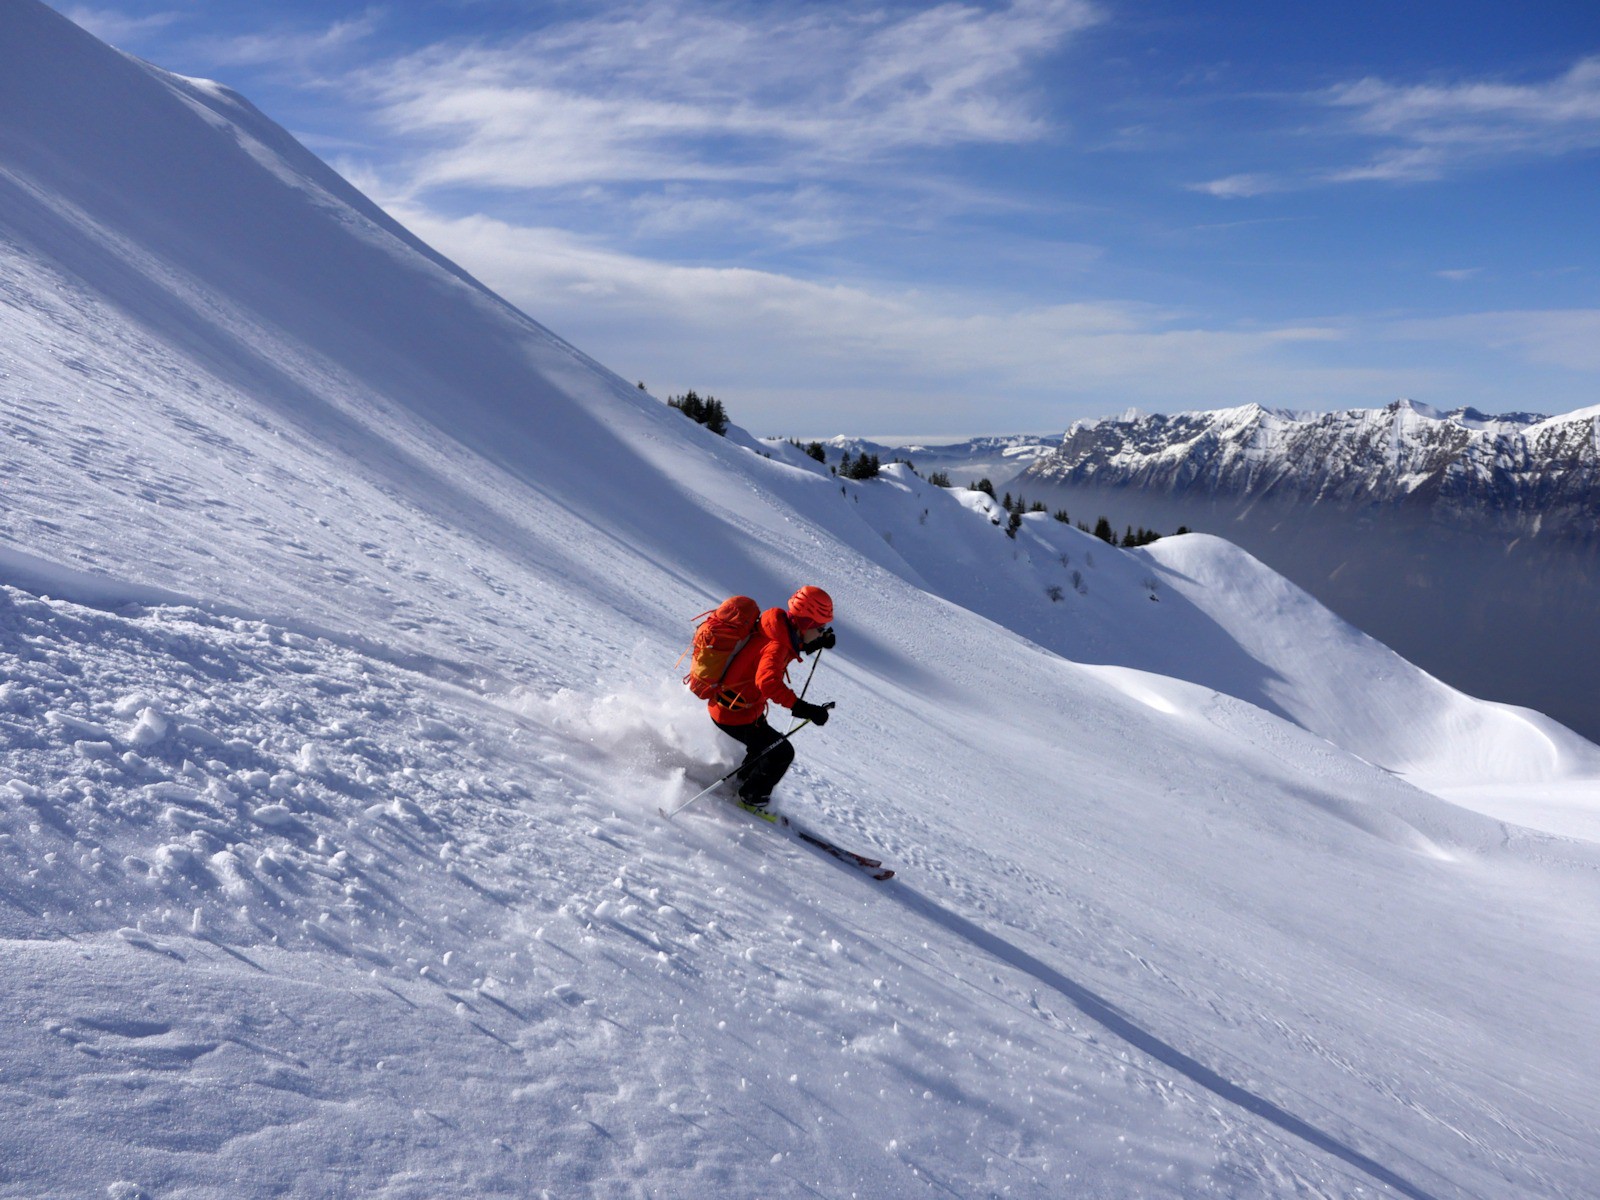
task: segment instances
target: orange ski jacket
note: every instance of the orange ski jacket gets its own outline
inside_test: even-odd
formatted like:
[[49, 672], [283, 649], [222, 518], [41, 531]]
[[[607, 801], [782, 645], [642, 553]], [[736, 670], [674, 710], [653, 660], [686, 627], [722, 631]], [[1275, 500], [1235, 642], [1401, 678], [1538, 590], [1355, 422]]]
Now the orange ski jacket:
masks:
[[731, 690], [742, 702], [732, 707], [724, 706], [714, 699], [707, 704], [711, 719], [721, 724], [734, 725], [753, 724], [764, 716], [768, 702], [774, 701], [788, 709], [799, 699], [786, 682], [787, 667], [800, 657], [801, 637], [784, 608], [773, 607], [763, 612], [748, 642], [730, 662], [718, 693], [721, 697]]

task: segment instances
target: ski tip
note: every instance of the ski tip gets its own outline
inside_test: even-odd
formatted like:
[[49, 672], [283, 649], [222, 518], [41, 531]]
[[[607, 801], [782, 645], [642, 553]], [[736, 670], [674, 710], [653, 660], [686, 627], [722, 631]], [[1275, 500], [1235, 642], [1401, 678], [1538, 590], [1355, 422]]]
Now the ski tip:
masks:
[[895, 877], [895, 871], [891, 869], [886, 869], [876, 872], [872, 876], [873, 879], [879, 881], [886, 881]]

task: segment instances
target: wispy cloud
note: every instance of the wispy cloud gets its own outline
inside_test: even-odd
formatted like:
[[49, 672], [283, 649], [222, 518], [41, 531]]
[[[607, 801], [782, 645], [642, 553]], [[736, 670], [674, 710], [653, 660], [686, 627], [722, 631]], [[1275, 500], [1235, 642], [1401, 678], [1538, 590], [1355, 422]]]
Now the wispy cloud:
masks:
[[837, 240], [864, 220], [858, 205], [852, 204], [836, 193], [820, 186], [802, 186], [791, 189], [768, 189], [753, 197], [738, 197], [669, 187], [645, 193], [625, 202], [637, 236], [648, 239], [670, 237], [703, 232], [722, 235], [748, 233], [787, 247], [811, 246]]
[[738, 417], [760, 432], [859, 429], [862, 396], [869, 396], [878, 427], [970, 429], [984, 424], [984, 406], [1005, 396], [1006, 423], [1048, 428], [1071, 412], [1137, 403], [1166, 408], [1238, 403], [1251, 399], [1305, 406], [1430, 390], [1440, 382], [1431, 373], [1340, 366], [1335, 351], [1350, 332], [1334, 322], [1225, 326], [1150, 305], [1105, 302], [1017, 305], [952, 290], [894, 288], [869, 282], [819, 282], [772, 271], [675, 265], [626, 254], [562, 230], [521, 227], [483, 217], [448, 218], [420, 207], [400, 205], [395, 215], [502, 294], [537, 314], [559, 314], [555, 329], [630, 377], [644, 376], [657, 394], [693, 387], [738, 395]]
[[77, 5], [63, 8], [63, 15], [100, 39], [114, 45], [132, 43], [153, 32], [166, 28], [181, 18], [179, 13], [171, 11], [135, 16], [111, 9]]
[[1440, 180], [1464, 168], [1534, 157], [1554, 157], [1600, 149], [1600, 57], [1588, 57], [1553, 78], [1531, 84], [1484, 80], [1404, 85], [1367, 77], [1298, 98], [1326, 117], [1302, 131], [1317, 141], [1345, 146], [1352, 141], [1377, 144], [1364, 160], [1340, 166], [1233, 175], [1192, 185], [1191, 189], [1230, 199], [1337, 184], [1365, 182], [1413, 183]]
[[[172, 10], [133, 16], [115, 9], [84, 6], [64, 8], [64, 15], [91, 33], [112, 45], [159, 48], [164, 54], [205, 63], [212, 70], [228, 68], [266, 68], [301, 77], [315, 65], [344, 56], [371, 37], [381, 24], [383, 12], [374, 6], [360, 15], [309, 28], [283, 23], [267, 29], [227, 35], [194, 33], [195, 14]], [[298, 77], [295, 82], [305, 84], [309, 79]]]
[[392, 129], [433, 143], [415, 170], [415, 186], [468, 185], [543, 187], [627, 181], [787, 180], [834, 165], [861, 164], [906, 148], [1023, 141], [1042, 136], [1047, 127], [1028, 89], [1029, 67], [1099, 18], [1088, 0], [1017, 0], [997, 10], [950, 2], [921, 12], [831, 6], [738, 9], [673, 2], [608, 7], [594, 17], [560, 24], [506, 45], [474, 43], [437, 46], [367, 72], [364, 82]]
[[1400, 323], [1393, 332], [1410, 340], [1453, 342], [1468, 346], [1510, 351], [1528, 363], [1582, 372], [1600, 372], [1600, 309], [1552, 309], [1476, 313]]
[[[1202, 315], [1116, 297], [1206, 297], [1171, 250], [1204, 245], [1206, 270], [1220, 270], [1216, 236], [1189, 241], [1169, 231], [1223, 232], [1242, 249], [1257, 224], [1306, 222], [1294, 245], [1309, 248], [1334, 196], [1282, 210], [1248, 209], [1266, 220], [1197, 224], [1208, 196], [1238, 201], [1355, 182], [1415, 183], [1518, 157], [1574, 155], [1600, 147], [1600, 56], [1533, 80], [1358, 80], [1244, 103], [1278, 105], [1276, 137], [1256, 113], [1236, 123], [1240, 95], [1216, 96], [1229, 75], [1189, 79], [1182, 100], [1214, 100], [1182, 118], [1159, 82], [1110, 51], [1127, 42], [1098, 0], [822, 0], [795, 6], [756, 0], [574, 0], [536, 6], [492, 5], [501, 39], [456, 38], [385, 58], [402, 38], [437, 37], [438, 22], [389, 5], [335, 21], [303, 6], [201, 22], [192, 0], [141, 0], [146, 16], [113, 11], [132, 0], [84, 0], [71, 16], [140, 53], [281, 97], [344, 172], [430, 242], [605, 363], [666, 390], [724, 388], [752, 428], [813, 433], [862, 427], [971, 430], [994, 426], [1045, 428], [1086, 412], [1264, 402], [1312, 409], [1407, 394], [1494, 406], [1494, 393], [1537, 376], [1576, 393], [1596, 364], [1600, 319], [1592, 312], [1495, 312], [1404, 323], [1391, 314], [1292, 320], [1283, 304], [1323, 312], [1314, 287], [1266, 301], [1269, 319], [1245, 320], [1250, 301]], [[1421, 314], [1448, 280], [1489, 309], [1507, 267], [1480, 272], [1470, 238], [1441, 253], [1448, 270], [1400, 269], [1415, 293], [1385, 289], [1384, 305]], [[1149, 204], [1126, 181], [1205, 158], [1189, 194]], [[1131, 68], [1150, 104], [1131, 103], [1114, 85]], [[1260, 255], [1281, 259], [1283, 243], [1266, 240]], [[1248, 145], [1254, 158], [1217, 160]], [[1155, 262], [1137, 239], [1160, 243]]]
[[1445, 85], [1433, 84], [1401, 86], [1370, 78], [1334, 87], [1322, 96], [1327, 105], [1351, 112], [1359, 129], [1419, 148], [1430, 148], [1443, 153], [1559, 153], [1600, 144], [1600, 56], [1581, 60], [1561, 75], [1541, 83], [1525, 84], [1474, 81]]
[[359, 16], [340, 20], [323, 27], [309, 30], [287, 28], [220, 38], [207, 38], [195, 43], [195, 48], [218, 64], [226, 66], [302, 66], [346, 50], [370, 37], [378, 28], [381, 17], [378, 9], [370, 9]]
[[1281, 177], [1262, 173], [1241, 173], [1205, 182], [1189, 185], [1189, 190], [1196, 191], [1226, 199], [1252, 197], [1284, 190], [1287, 185]]

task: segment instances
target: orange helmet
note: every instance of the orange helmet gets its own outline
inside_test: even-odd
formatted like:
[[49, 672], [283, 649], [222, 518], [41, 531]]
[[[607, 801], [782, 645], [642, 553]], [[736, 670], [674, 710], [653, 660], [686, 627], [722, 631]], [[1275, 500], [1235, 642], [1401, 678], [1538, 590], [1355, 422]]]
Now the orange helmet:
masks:
[[796, 625], [803, 630], [809, 628], [819, 628], [828, 624], [833, 618], [833, 603], [828, 593], [818, 587], [807, 585], [799, 589], [790, 599], [787, 606], [787, 612]]

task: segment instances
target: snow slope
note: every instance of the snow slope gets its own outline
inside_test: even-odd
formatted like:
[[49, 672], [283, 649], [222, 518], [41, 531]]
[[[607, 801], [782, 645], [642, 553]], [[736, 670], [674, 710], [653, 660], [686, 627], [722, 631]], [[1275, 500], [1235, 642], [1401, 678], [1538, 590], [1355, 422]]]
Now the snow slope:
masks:
[[[1354, 720], [1310, 686], [1310, 656], [1250, 696], [1160, 671], [1138, 623], [1216, 588], [1270, 586], [1216, 542], [1173, 543], [1194, 561], [1093, 552], [1081, 627], [1103, 653], [1065, 660], [1023, 596], [1059, 613], [999, 530], [941, 489], [919, 523], [910, 479], [851, 485], [699, 430], [505, 305], [411, 239], [236, 96], [118, 56], [31, 0], [7, 0], [0, 25], [16, 67], [0, 74], [0, 654], [0, 1001], [10, 1033], [0, 1194], [141, 1196], [932, 1195], [1578, 1197], [1596, 1180], [1596, 850], [1448, 805], [1332, 743]], [[841, 637], [810, 693], [840, 704], [827, 728], [807, 731], [782, 803], [794, 817], [889, 859], [901, 876], [880, 886], [712, 801], [668, 824], [655, 811], [732, 759], [675, 679], [688, 616], [733, 589], [777, 602], [801, 581], [835, 594]], [[1193, 599], [1162, 653], [1174, 662], [1206, 610]]]
[[[1440, 682], [1338, 618], [1298, 588], [1224, 540], [1204, 535], [1171, 536], [1141, 550], [1119, 550], [1045, 513], [1027, 513], [1014, 540], [1003, 533], [1008, 515], [992, 497], [962, 488], [937, 488], [896, 464], [874, 482], [848, 485], [861, 512], [903, 561], [904, 576], [1075, 661], [1175, 677], [1246, 700], [1424, 788], [1521, 823], [1600, 841], [1600, 749], [1540, 713], [1474, 699]], [[1571, 797], [1568, 806], [1544, 809], [1537, 798], [1553, 787]]]

